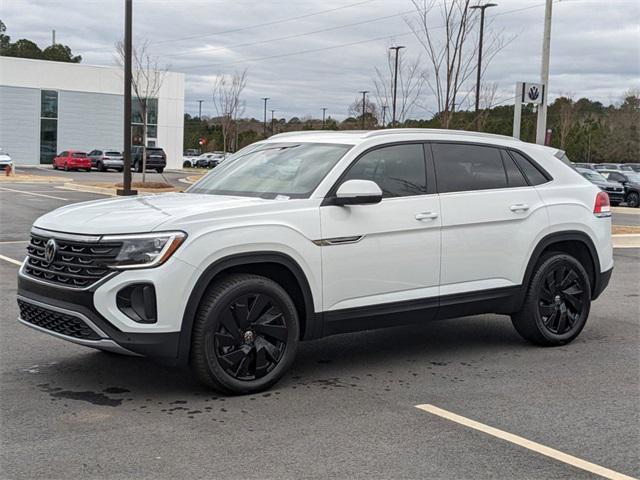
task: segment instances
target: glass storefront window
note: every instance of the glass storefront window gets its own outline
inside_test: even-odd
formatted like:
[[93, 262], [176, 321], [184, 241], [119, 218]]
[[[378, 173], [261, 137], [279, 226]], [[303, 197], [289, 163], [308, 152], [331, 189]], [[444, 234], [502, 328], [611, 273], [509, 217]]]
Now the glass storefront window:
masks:
[[56, 156], [57, 142], [57, 119], [45, 119], [41, 119], [40, 144], [40, 163], [49, 164], [53, 162], [53, 158]]
[[132, 145], [143, 145], [143, 111], [146, 104], [147, 116], [147, 141], [149, 147], [153, 142], [149, 140], [157, 138], [158, 101], [156, 98], [140, 99], [134, 97], [132, 100]]
[[41, 93], [41, 118], [58, 118], [58, 91], [42, 90]]

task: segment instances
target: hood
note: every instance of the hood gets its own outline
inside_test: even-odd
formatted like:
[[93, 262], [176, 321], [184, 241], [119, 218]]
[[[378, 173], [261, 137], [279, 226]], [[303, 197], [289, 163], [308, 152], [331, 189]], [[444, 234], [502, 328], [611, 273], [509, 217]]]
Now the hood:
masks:
[[179, 229], [181, 220], [201, 214], [255, 206], [271, 202], [260, 198], [183, 193], [169, 193], [167, 194], [113, 198], [73, 204], [55, 210], [37, 219], [34, 225], [39, 228], [61, 232], [98, 235], [103, 234], [133, 233], [150, 232], [166, 224], [167, 229]]

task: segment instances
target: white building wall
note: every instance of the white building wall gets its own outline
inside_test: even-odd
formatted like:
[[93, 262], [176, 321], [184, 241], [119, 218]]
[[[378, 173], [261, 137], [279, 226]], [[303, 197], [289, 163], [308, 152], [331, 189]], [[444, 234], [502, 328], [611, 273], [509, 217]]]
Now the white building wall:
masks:
[[[102, 146], [113, 146], [109, 144], [122, 138], [122, 132], [117, 135], [115, 125], [122, 124], [123, 94], [123, 79], [121, 68], [4, 57], [0, 57], [0, 92], [5, 92], [4, 87], [18, 87], [24, 92], [33, 89], [28, 99], [15, 99], [15, 91], [0, 94], [0, 145], [9, 151], [9, 147], [2, 144], [2, 140], [7, 138], [5, 124], [11, 125], [17, 121], [22, 122], [29, 144], [35, 145], [35, 150], [24, 154], [23, 162], [16, 158], [17, 163], [39, 164], [40, 90], [59, 90], [58, 119], [58, 148], [73, 148], [65, 142], [79, 142], [83, 137], [96, 144], [72, 147], [87, 149]], [[157, 146], [164, 148], [167, 155], [168, 168], [180, 168], [182, 164], [184, 111], [184, 73], [167, 72], [158, 96], [158, 135]], [[122, 107], [117, 111], [113, 103], [114, 94]], [[37, 96], [37, 113], [33, 113], [33, 100]], [[20, 110], [19, 103], [30, 104], [28, 108]], [[104, 107], [111, 112], [94, 110]], [[93, 94], [84, 97], [78, 93]], [[105, 129], [101, 137], [101, 127]], [[86, 110], [87, 116], [82, 115]]]
[[16, 164], [26, 164], [37, 163], [40, 155], [40, 90], [32, 88], [23, 88], [0, 85], [0, 146], [5, 152], [9, 153]]

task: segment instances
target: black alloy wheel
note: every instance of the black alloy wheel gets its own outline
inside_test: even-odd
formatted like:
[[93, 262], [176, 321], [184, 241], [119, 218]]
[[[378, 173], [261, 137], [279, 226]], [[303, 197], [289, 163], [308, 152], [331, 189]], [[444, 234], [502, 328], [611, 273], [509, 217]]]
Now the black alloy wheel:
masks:
[[229, 303], [221, 313], [220, 320], [217, 331], [208, 339], [213, 343], [208, 351], [214, 351], [217, 361], [227, 374], [238, 380], [255, 380], [261, 378], [274, 369], [283, 356], [286, 345], [288, 334], [283, 312], [274, 299], [264, 294], [251, 294], [240, 296]]
[[575, 270], [565, 264], [558, 264], [548, 271], [543, 280], [540, 292], [539, 310], [544, 326], [552, 333], [556, 335], [563, 335], [570, 331], [579, 320], [584, 310], [586, 293]]
[[521, 309], [511, 315], [513, 325], [519, 334], [528, 341], [543, 346], [553, 346], [564, 345], [575, 339], [585, 326], [589, 314], [591, 301], [591, 288], [590, 279], [583, 265], [574, 257], [564, 253], [551, 251], [544, 254], [539, 261], [529, 282]]
[[215, 282], [204, 295], [194, 322], [191, 341], [190, 366], [196, 378], [206, 386], [226, 393], [243, 394], [265, 390], [277, 382], [286, 372], [294, 360], [300, 334], [300, 328], [296, 306], [289, 294], [283, 287], [271, 279], [253, 274], [238, 273], [229, 275]]

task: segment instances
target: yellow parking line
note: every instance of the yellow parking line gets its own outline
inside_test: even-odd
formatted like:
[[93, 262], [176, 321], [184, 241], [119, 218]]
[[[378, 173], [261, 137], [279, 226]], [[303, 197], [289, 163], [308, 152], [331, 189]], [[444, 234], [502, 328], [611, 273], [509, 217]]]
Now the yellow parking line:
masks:
[[595, 464], [521, 437], [475, 421], [440, 408], [430, 404], [415, 405], [419, 409], [473, 429], [512, 443], [580, 469], [584, 470], [602, 477], [614, 480], [638, 480], [631, 477]]
[[0, 260], [3, 260], [16, 265], [21, 266], [22, 264], [22, 262], [5, 256], [4, 255], [0, 255]]

